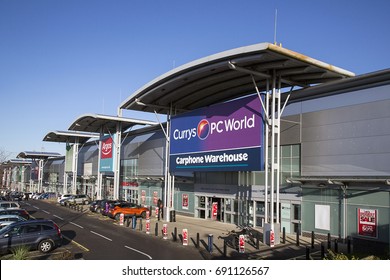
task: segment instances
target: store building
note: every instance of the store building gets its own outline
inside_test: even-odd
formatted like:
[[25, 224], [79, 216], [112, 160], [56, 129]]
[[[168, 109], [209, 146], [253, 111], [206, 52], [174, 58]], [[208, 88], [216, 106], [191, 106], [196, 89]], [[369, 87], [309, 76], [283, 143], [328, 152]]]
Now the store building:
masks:
[[[120, 105], [120, 109], [139, 110], [154, 113], [167, 113], [168, 123], [123, 132], [120, 154], [119, 198], [150, 206], [156, 205], [158, 199], [166, 200], [166, 206], [180, 214], [229, 223], [262, 227], [271, 222], [277, 224], [288, 233], [312, 234], [325, 238], [327, 234], [344, 239], [353, 238], [362, 242], [370, 242], [388, 250], [390, 237], [390, 112], [390, 69], [354, 77], [350, 72], [335, 68], [274, 46], [261, 45], [247, 47], [204, 58], [173, 70], [152, 81], [131, 96]], [[273, 151], [273, 142], [262, 139], [261, 155], [266, 159], [255, 170], [209, 169], [199, 165], [200, 155], [195, 169], [172, 169], [172, 162], [168, 163], [172, 149], [167, 143], [167, 136], [175, 125], [172, 119], [191, 114], [197, 118], [197, 110], [206, 110], [208, 115], [213, 115], [208, 107], [235, 101], [251, 94], [255, 97], [260, 96], [264, 102], [257, 112], [279, 103], [278, 119], [270, 119], [276, 116], [261, 114], [265, 123], [278, 123], [277, 127], [270, 126], [267, 135], [274, 129], [280, 148]], [[81, 147], [78, 155], [79, 167], [77, 174], [81, 181], [78, 190], [94, 196], [98, 174], [99, 145], [94, 142], [88, 142]], [[115, 197], [113, 173], [105, 172], [103, 197]], [[278, 98], [265, 101], [273, 84]], [[193, 160], [187, 157], [187, 161], [174, 160], [178, 163]], [[268, 188], [274, 182], [277, 189]], [[47, 163], [45, 172], [52, 168]]]

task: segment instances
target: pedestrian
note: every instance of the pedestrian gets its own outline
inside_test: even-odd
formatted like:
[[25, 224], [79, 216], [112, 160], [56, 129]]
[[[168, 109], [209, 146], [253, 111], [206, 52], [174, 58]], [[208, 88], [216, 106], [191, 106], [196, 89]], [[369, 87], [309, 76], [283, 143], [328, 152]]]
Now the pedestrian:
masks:
[[164, 209], [163, 203], [161, 199], [159, 199], [157, 203], [157, 205], [159, 209], [159, 217], [161, 213], [161, 215], [162, 219], [163, 217], [163, 207]]

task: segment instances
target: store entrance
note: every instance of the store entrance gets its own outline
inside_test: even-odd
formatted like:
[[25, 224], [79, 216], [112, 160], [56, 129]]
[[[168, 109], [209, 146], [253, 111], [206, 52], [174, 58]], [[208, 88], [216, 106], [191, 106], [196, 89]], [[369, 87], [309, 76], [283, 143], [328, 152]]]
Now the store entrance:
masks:
[[208, 218], [218, 221], [223, 221], [224, 214], [223, 207], [224, 203], [223, 202], [223, 198], [211, 197], [208, 198], [209, 202], [208, 204], [209, 206], [209, 213]]

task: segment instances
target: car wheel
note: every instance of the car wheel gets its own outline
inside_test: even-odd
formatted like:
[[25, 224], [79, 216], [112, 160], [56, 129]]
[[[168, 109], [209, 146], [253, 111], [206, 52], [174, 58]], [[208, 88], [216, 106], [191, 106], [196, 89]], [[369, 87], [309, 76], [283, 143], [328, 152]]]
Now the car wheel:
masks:
[[44, 240], [40, 242], [38, 246], [39, 251], [43, 252], [41, 253], [46, 253], [50, 252], [53, 248], [53, 242], [49, 240]]
[[122, 213], [119, 213], [115, 215], [114, 218], [117, 222], [118, 221], [120, 220], [120, 214]]
[[144, 220], [146, 217], [146, 212], [145, 211], [141, 213], [141, 216]]
[[85, 202], [84, 200], [84, 204], [87, 205], [90, 203], [86, 200]]

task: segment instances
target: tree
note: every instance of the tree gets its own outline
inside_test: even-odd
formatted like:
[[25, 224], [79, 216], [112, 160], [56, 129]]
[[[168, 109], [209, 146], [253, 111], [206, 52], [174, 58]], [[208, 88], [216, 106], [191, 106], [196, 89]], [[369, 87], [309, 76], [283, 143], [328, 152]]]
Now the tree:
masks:
[[9, 158], [11, 155], [11, 153], [0, 147], [0, 187], [4, 185], [4, 182], [2, 182], [3, 178], [4, 165], [3, 167], [2, 163], [4, 162], [9, 159]]
[[11, 152], [6, 151], [6, 150], [1, 147], [0, 148], [0, 164], [7, 160], [8, 160], [11, 155]]

